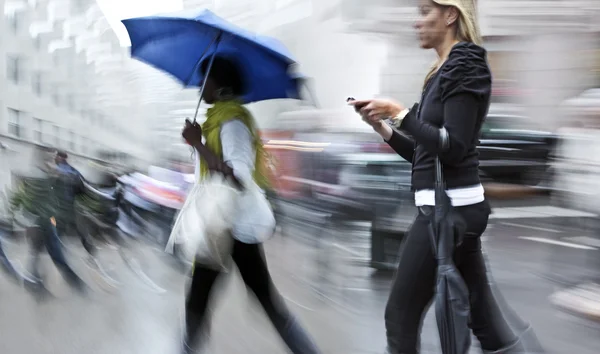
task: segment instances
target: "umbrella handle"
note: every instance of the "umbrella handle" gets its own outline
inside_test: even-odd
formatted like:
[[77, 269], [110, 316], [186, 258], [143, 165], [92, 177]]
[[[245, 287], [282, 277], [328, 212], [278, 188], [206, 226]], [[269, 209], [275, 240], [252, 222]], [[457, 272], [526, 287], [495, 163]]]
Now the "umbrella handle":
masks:
[[[206, 78], [209, 74], [212, 68], [219, 44], [221, 40], [222, 34], [221, 31], [207, 48], [196, 64], [195, 67], [194, 72], [197, 70], [205, 53], [209, 50], [213, 43], [215, 44], [215, 50], [211, 57], [205, 74], [205, 78], [202, 83], [200, 91], [200, 95], [195, 111], [193, 119], [193, 124], [197, 122], [197, 117], [202, 100], [203, 93], [205, 89], [206, 82], [207, 82]], [[191, 147], [192, 159], [194, 153], [196, 153], [193, 147]]]
[[214, 52], [211, 57], [205, 74], [205, 78], [202, 83], [200, 91], [200, 97], [198, 101], [193, 119], [193, 123], [197, 122], [196, 121], [199, 110], [202, 100], [203, 93], [205, 89], [206, 82], [206, 78], [209, 74], [212, 68], [214, 60], [216, 56], [217, 50], [221, 40], [222, 35], [221, 31], [214, 39], [213, 41], [207, 48], [196, 64], [194, 69], [194, 73], [197, 70], [205, 53], [211, 48], [213, 44], [215, 44], [215, 48]]

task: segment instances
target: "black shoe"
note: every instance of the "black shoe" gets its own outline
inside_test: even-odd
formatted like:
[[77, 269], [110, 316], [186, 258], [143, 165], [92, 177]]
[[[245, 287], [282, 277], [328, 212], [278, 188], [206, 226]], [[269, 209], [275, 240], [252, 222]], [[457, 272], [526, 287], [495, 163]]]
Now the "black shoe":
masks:
[[24, 279], [24, 287], [28, 292], [32, 294], [35, 299], [39, 302], [46, 301], [54, 297], [53, 296], [52, 293], [48, 290], [40, 279]]
[[67, 283], [74, 289], [78, 292], [82, 294], [86, 294], [88, 289], [86, 284], [73, 270], [69, 269], [65, 269], [63, 272], [63, 276]]
[[182, 346], [182, 354], [195, 354], [199, 353], [206, 342], [208, 338], [208, 331], [209, 325], [203, 325], [204, 319], [192, 314], [187, 313], [186, 316], [185, 331]]

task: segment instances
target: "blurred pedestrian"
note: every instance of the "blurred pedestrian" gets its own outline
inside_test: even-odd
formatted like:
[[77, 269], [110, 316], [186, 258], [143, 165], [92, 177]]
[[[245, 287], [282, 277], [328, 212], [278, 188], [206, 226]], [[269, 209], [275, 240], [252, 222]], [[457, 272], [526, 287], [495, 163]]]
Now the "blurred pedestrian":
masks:
[[[0, 268], [12, 279], [20, 282], [23, 279], [20, 273], [16, 270], [4, 251], [3, 242], [4, 237], [8, 235], [12, 235], [14, 231], [12, 218], [13, 216], [10, 211], [8, 200], [6, 200], [3, 192], [0, 192]], [[0, 141], [0, 155], [3, 153], [4, 146]], [[4, 162], [2, 159], [2, 155], [0, 158], [0, 162]]]
[[55, 185], [57, 197], [57, 207], [56, 216], [58, 233], [64, 237], [73, 233], [77, 234], [89, 256], [88, 263], [93, 266], [97, 266], [96, 253], [96, 249], [92, 241], [89, 228], [82, 228], [77, 226], [76, 220], [75, 203], [76, 197], [84, 193], [83, 178], [79, 171], [69, 164], [68, 159], [68, 154], [62, 150], [57, 150], [54, 161], [56, 165], [57, 179]]
[[57, 210], [59, 196], [57, 195], [55, 187], [57, 183], [56, 177], [53, 172], [52, 159], [53, 150], [42, 146], [35, 146], [32, 165], [28, 170], [18, 173], [21, 182], [11, 200], [11, 205], [15, 210], [19, 210], [21, 215], [29, 221], [27, 229], [30, 240], [32, 251], [29, 269], [33, 276], [33, 281], [36, 289], [44, 288], [43, 280], [40, 273], [40, 257], [44, 246], [52, 260], [68, 283], [76, 289], [81, 291], [85, 289], [85, 285], [83, 281], [73, 270], [68, 263], [64, 253], [63, 246], [58, 235], [55, 215]]
[[20, 282], [24, 280], [22, 276], [14, 267], [14, 266], [7, 256], [4, 250], [3, 245], [2, 238], [4, 235], [2, 221], [0, 220], [0, 267], [5, 274], [9, 276], [10, 279]]
[[[266, 187], [268, 183], [260, 167], [264, 162], [264, 152], [254, 119], [249, 111], [243, 107], [239, 98], [244, 92], [244, 83], [237, 65], [233, 62], [217, 56], [206, 79], [202, 100], [213, 105], [207, 112], [207, 118], [202, 127], [187, 120], [182, 134], [185, 140], [193, 147], [200, 158], [197, 173], [201, 179], [211, 171], [217, 171], [235, 179], [236, 183], [242, 185], [253, 179], [261, 187]], [[291, 351], [296, 354], [305, 354], [320, 353], [315, 345], [288, 309], [272, 281], [264, 256], [261, 244], [245, 244], [235, 239], [232, 253], [232, 257], [237, 266], [246, 285], [255, 295], [278, 332]], [[185, 353], [193, 353], [202, 343], [202, 329], [205, 325], [207, 308], [212, 287], [221, 273], [197, 263], [193, 271], [191, 285], [187, 294], [186, 305]], [[207, 65], [202, 65], [201, 69], [205, 74]], [[203, 135], [206, 142], [202, 143]]]
[[[385, 313], [388, 348], [390, 354], [415, 354], [419, 352], [420, 330], [423, 317], [434, 295], [437, 262], [433, 255], [429, 228], [435, 204], [435, 155], [440, 157], [448, 195], [455, 211], [466, 227], [463, 241], [456, 247], [454, 260], [469, 290], [472, 331], [479, 341], [484, 352], [505, 353], [521, 352], [517, 347], [518, 339], [505, 320], [489, 286], [480, 238], [486, 228], [491, 211], [479, 178], [477, 145], [481, 128], [489, 107], [491, 94], [491, 75], [479, 33], [476, 8], [474, 0], [419, 0], [419, 17], [415, 24], [421, 47], [435, 50], [439, 58], [426, 76], [420, 103], [409, 108], [393, 100], [374, 99], [350, 102], [364, 119], [401, 156], [412, 163], [412, 182], [418, 214], [403, 242], [399, 263]], [[391, 124], [385, 122], [390, 117]]]

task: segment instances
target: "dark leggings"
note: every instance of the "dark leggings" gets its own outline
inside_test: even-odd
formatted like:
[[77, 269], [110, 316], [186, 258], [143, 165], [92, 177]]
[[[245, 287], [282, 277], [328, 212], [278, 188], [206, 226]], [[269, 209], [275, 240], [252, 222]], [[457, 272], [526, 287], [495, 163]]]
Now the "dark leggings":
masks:
[[[307, 354], [320, 353], [315, 345], [289, 311], [273, 283], [268, 270], [261, 245], [242, 243], [236, 240], [233, 247], [232, 257], [238, 268], [245, 284], [254, 294], [283, 340], [294, 354]], [[199, 346], [199, 333], [206, 320], [205, 316], [212, 288], [220, 273], [197, 264], [194, 270], [192, 281], [186, 301], [186, 336], [188, 344], [192, 347]]]
[[[399, 263], [385, 313], [385, 319], [389, 354], [419, 354], [420, 333], [423, 317], [433, 298], [437, 265], [433, 255], [429, 235], [429, 223], [433, 207], [419, 208], [419, 214], [407, 234], [402, 247]], [[496, 351], [511, 346], [517, 339], [505, 320], [499, 307], [495, 300], [488, 282], [485, 263], [482, 252], [480, 237], [486, 229], [490, 212], [489, 204], [485, 201], [479, 204], [455, 208], [456, 212], [465, 220], [467, 229], [464, 241], [457, 249], [454, 257], [455, 263], [469, 289], [471, 312], [471, 330], [479, 341], [484, 351]]]

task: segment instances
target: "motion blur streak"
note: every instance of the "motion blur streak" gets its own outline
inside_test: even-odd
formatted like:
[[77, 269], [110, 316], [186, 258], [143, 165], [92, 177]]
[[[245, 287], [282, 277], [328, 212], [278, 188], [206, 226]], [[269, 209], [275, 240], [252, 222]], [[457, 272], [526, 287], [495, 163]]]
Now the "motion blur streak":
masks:
[[[278, 100], [249, 104], [271, 159], [272, 190], [266, 191], [276, 215], [277, 231], [264, 247], [274, 282], [296, 315], [325, 353], [384, 353], [386, 341], [383, 315], [402, 239], [416, 214], [410, 183], [412, 165], [396, 154], [346, 103], [346, 98], [390, 97], [410, 107], [419, 99], [425, 75], [435, 58], [433, 52], [420, 50], [413, 27], [420, 0], [260, 0], [106, 1], [80, 0], [2, 0], [0, 59], [4, 76], [0, 93], [0, 269], [0, 353], [103, 353], [170, 354], [179, 344], [183, 295], [190, 266], [179, 256], [164, 253], [173, 221], [195, 180], [192, 152], [180, 137], [186, 119], [194, 114], [199, 92], [185, 89], [168, 76], [130, 57], [120, 19], [173, 10], [205, 7], [241, 27], [280, 39], [296, 57], [305, 83], [302, 101]], [[492, 102], [479, 139], [480, 176], [494, 210], [483, 242], [496, 284], [517, 315], [529, 323], [548, 354], [597, 354], [600, 348], [600, 0], [478, 0], [477, 5], [488, 62], [493, 73]], [[209, 353], [285, 353], [283, 344], [246, 294], [235, 269], [222, 286], [236, 289], [215, 298]], [[433, 314], [427, 314], [422, 331], [422, 354], [441, 352]], [[33, 212], [44, 213], [50, 204], [56, 211], [52, 218], [36, 218]], [[199, 124], [207, 107], [201, 105]], [[56, 152], [69, 156], [61, 161]], [[475, 342], [471, 353], [480, 352]]]

